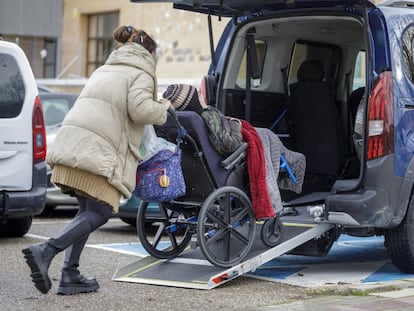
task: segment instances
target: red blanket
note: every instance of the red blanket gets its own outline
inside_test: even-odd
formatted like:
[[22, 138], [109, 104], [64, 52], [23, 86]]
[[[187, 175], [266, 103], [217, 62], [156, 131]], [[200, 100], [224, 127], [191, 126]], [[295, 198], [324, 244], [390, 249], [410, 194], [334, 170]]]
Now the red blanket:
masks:
[[275, 213], [272, 207], [269, 193], [266, 182], [266, 169], [263, 145], [259, 136], [254, 127], [249, 123], [247, 121], [241, 120], [242, 124], [242, 132], [243, 140], [248, 143], [247, 154], [247, 162], [250, 184], [251, 199], [256, 219], [262, 219], [274, 217]]

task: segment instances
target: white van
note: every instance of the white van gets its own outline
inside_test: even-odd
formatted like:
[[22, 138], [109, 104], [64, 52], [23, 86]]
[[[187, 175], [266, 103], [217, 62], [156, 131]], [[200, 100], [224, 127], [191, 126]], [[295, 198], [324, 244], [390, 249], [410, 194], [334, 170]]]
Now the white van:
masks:
[[46, 194], [46, 138], [44, 118], [41, 104], [35, 79], [26, 56], [20, 47], [16, 44], [0, 40], [0, 236], [15, 237], [23, 236], [30, 228], [33, 216], [42, 213], [45, 204]]

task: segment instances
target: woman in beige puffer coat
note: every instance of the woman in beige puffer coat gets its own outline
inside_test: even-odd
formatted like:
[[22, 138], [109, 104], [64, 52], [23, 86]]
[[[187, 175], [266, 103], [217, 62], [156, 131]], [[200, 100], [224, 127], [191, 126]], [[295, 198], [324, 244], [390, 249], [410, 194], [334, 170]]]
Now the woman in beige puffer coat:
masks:
[[60, 234], [44, 243], [30, 246], [23, 250], [36, 288], [43, 293], [47, 293], [52, 286], [48, 275], [48, 268], [52, 259], [57, 253], [66, 249], [64, 265], [58, 290], [59, 294], [72, 294], [96, 291], [99, 287], [96, 279], [83, 277], [78, 270], [79, 259], [89, 234], [108, 221], [113, 212], [118, 212], [121, 195], [129, 199], [135, 186], [137, 163], [145, 155], [140, 147], [145, 124], [161, 124], [165, 123], [170, 102], [165, 100], [161, 102], [156, 102], [155, 52], [156, 42], [142, 30], [137, 30], [131, 26], [121, 26], [114, 30], [114, 37], [121, 45], [111, 53], [105, 64], [96, 70], [91, 76], [75, 104], [65, 118], [54, 141], [53, 147], [48, 151], [47, 158], [48, 163], [53, 169], [51, 181], [59, 186], [64, 193], [69, 193], [77, 198], [80, 210], [71, 223], [66, 226]]

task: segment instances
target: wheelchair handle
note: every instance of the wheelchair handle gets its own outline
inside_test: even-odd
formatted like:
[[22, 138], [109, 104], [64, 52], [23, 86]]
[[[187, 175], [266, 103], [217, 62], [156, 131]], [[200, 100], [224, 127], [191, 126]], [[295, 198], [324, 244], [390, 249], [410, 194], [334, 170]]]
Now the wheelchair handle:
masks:
[[171, 106], [170, 106], [167, 111], [169, 113], [177, 127], [181, 128], [182, 126], [179, 122], [177, 117], [175, 109]]
[[178, 135], [177, 139], [181, 139], [187, 136], [187, 134], [186, 130], [181, 124], [178, 120], [175, 109], [171, 106], [170, 106], [167, 111], [170, 115], [172, 118], [178, 129]]

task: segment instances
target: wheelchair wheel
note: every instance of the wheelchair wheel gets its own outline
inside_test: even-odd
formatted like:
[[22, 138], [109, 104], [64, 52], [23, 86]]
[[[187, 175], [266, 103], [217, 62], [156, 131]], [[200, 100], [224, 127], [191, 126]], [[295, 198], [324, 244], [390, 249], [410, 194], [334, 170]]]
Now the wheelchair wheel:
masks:
[[197, 232], [198, 241], [203, 254], [209, 262], [216, 266], [223, 267], [230, 267], [242, 261], [252, 247], [254, 240], [256, 222], [251, 203], [247, 195], [238, 188], [228, 186], [217, 189], [208, 196], [202, 206], [198, 217]]
[[273, 247], [277, 245], [281, 242], [282, 232], [282, 224], [278, 216], [266, 220], [262, 226], [261, 231], [261, 238], [263, 242], [266, 246]]
[[141, 202], [137, 217], [137, 230], [138, 236], [145, 250], [151, 255], [160, 259], [170, 259], [179, 255], [187, 246], [191, 239], [192, 233], [189, 227], [185, 224], [177, 222], [179, 214], [165, 207], [162, 203], [158, 203], [158, 207], [153, 203]]

